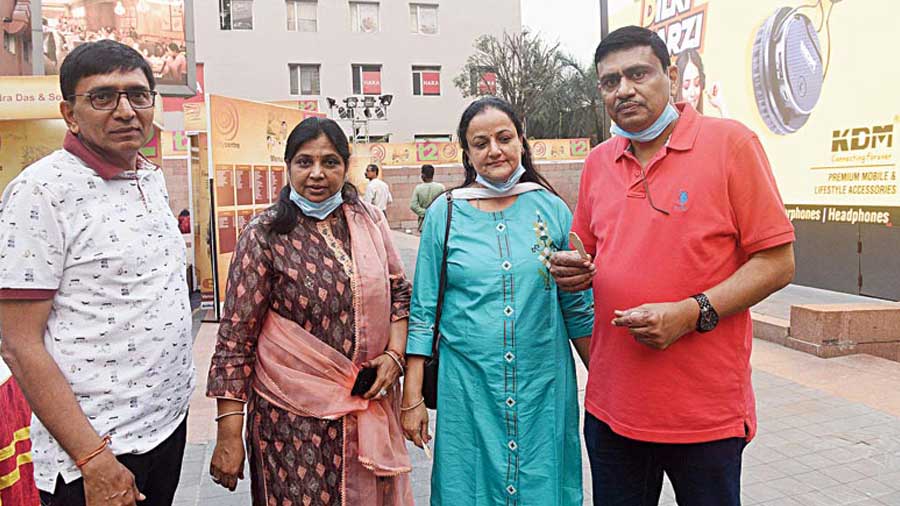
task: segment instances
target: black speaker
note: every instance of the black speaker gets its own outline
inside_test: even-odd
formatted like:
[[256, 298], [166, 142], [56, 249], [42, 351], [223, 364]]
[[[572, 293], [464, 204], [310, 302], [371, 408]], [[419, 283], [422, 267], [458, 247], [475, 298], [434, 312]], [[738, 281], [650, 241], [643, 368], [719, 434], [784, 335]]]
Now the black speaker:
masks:
[[819, 37], [816, 28], [808, 17], [794, 8], [781, 7], [767, 19], [758, 30], [753, 46], [751, 69], [754, 92], [759, 112], [764, 122], [773, 133], [784, 135], [797, 131], [806, 123], [819, 99], [824, 79], [823, 60]]

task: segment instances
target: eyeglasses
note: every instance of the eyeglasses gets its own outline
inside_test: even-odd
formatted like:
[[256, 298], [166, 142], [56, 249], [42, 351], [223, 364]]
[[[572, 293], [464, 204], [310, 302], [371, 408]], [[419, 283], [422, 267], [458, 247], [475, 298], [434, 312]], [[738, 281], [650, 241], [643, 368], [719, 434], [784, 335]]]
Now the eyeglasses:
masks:
[[148, 90], [128, 90], [126, 91], [101, 91], [93, 93], [77, 94], [72, 94], [69, 98], [81, 96], [87, 97], [93, 109], [105, 111], [115, 110], [118, 108], [122, 95], [126, 96], [130, 106], [134, 109], [149, 109], [154, 107], [155, 103], [156, 91]]
[[641, 175], [643, 187], [649, 204], [650, 204], [651, 208], [669, 217], [670, 212], [666, 210], [660, 208], [655, 205], [652, 198], [650, 191], [649, 184], [647, 180], [645, 172], [643, 167], [641, 167]]

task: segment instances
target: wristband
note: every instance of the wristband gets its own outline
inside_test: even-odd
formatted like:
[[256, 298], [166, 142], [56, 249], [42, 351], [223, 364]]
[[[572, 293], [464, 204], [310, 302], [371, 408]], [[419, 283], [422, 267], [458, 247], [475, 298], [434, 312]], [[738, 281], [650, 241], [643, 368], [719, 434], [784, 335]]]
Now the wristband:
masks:
[[85, 465], [93, 459], [102, 453], [111, 443], [111, 436], [107, 435], [102, 438], [102, 442], [100, 446], [92, 452], [86, 456], [80, 459], [76, 460], [75, 464], [77, 468], [81, 469]]

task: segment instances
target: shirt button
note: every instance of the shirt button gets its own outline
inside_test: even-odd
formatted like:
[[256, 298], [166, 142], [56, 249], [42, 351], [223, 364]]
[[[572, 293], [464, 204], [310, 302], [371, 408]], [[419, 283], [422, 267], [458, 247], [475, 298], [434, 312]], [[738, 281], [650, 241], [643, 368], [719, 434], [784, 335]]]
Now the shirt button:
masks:
[[636, 170], [633, 172], [633, 176], [636, 178], [640, 178], [641, 176], [641, 172], [640, 170]]

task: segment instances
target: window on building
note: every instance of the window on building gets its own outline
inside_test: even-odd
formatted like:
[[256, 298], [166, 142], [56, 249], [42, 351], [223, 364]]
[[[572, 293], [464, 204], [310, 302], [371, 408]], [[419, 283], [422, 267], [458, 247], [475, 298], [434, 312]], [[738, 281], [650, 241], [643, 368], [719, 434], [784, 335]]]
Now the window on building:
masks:
[[414, 140], [416, 143], [427, 142], [452, 142], [453, 134], [414, 134]]
[[496, 72], [492, 69], [488, 67], [476, 67], [471, 70], [470, 79], [472, 95], [496, 95], [498, 87], [498, 78]]
[[317, 32], [317, 2], [314, 0], [286, 0], [287, 26], [287, 31], [313, 32]]
[[410, 29], [412, 33], [416, 33], [430, 35], [438, 34], [438, 5], [428, 4], [418, 4], [412, 3], [410, 6]]
[[253, 4], [252, 0], [219, 0], [220, 30], [253, 30]]
[[353, 93], [357, 95], [361, 94], [366, 95], [382, 95], [381, 77], [382, 69], [381, 65], [366, 65], [354, 64], [352, 67]]
[[8, 53], [12, 54], [16, 54], [16, 38], [9, 33], [4, 31], [3, 34], [3, 49]]
[[413, 95], [418, 96], [439, 96], [441, 93], [440, 72], [441, 66], [412, 66], [413, 90]]
[[290, 78], [290, 93], [293, 95], [320, 95], [320, 66], [316, 64], [289, 64]]
[[351, 27], [353, 32], [372, 33], [378, 32], [380, 28], [379, 17], [379, 4], [372, 2], [354, 2], [350, 1], [351, 21]]

